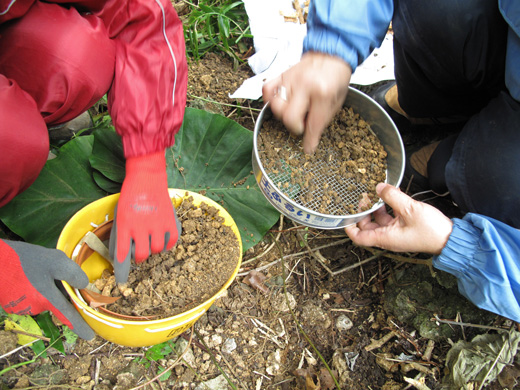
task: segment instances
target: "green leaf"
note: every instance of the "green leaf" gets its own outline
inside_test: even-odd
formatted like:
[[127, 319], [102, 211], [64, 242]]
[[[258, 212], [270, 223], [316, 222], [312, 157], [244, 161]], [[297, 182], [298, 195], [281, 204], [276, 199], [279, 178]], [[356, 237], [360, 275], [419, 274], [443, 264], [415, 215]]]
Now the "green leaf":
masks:
[[61, 337], [60, 331], [57, 327], [52, 320], [50, 313], [47, 311], [36, 316], [36, 321], [42, 330], [45, 336], [50, 337], [50, 345], [65, 355], [65, 351]]
[[64, 339], [65, 337], [65, 342], [70, 345], [74, 345], [78, 338], [78, 335], [72, 331], [69, 327], [65, 326], [62, 326], [62, 331]]
[[229, 32], [230, 26], [229, 20], [223, 15], [218, 15], [218, 20], [219, 30], [220, 34], [224, 36], [225, 38], [229, 38], [230, 34]]
[[36, 181], [25, 191], [16, 197], [8, 204], [0, 209], [0, 219], [14, 232], [31, 243], [54, 248], [60, 233], [68, 220], [80, 209], [86, 205], [106, 195], [95, 183], [92, 177], [92, 169], [87, 158], [91, 155], [94, 136], [90, 135], [74, 138], [62, 147], [57, 157], [47, 162]]
[[94, 139], [92, 154], [89, 158], [89, 161], [93, 169], [101, 174], [107, 179], [112, 182], [119, 183], [123, 182], [125, 174], [125, 160], [123, 148], [120, 136], [115, 131], [112, 127], [108, 127], [106, 128], [97, 130], [93, 133]]
[[[171, 375], [171, 370], [168, 370], [168, 371], [159, 377], [160, 382], [161, 381], [165, 381], [168, 380]], [[158, 369], [158, 374], [159, 374], [166, 370], [166, 368], [160, 366]]]
[[202, 110], [187, 108], [183, 124], [176, 137], [175, 145], [167, 151], [167, 164], [168, 182], [170, 187], [184, 189], [196, 192], [204, 191], [205, 195], [219, 203], [231, 214], [241, 233], [244, 251], [255, 245], [279, 219], [279, 214], [265, 198], [257, 184], [252, 171], [253, 133], [231, 120], [220, 115], [212, 114]]
[[33, 343], [30, 346], [36, 356], [41, 356], [42, 358], [46, 358], [47, 356], [45, 344], [43, 341], [44, 340], [38, 340]]

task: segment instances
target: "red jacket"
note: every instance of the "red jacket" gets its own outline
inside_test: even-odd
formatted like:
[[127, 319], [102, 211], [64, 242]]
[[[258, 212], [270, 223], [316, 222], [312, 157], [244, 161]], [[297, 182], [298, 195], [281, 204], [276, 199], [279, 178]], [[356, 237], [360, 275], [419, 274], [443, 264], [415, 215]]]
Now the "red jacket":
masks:
[[[157, 152], [173, 145], [175, 135], [182, 124], [186, 100], [187, 76], [187, 68], [182, 24], [169, 0], [96, 0], [72, 1], [60, 0], [52, 2], [74, 7], [81, 12], [91, 12], [100, 18], [105, 25], [109, 35], [116, 45], [115, 72], [113, 82], [108, 94], [109, 109], [115, 128], [122, 138], [126, 158]], [[0, 0], [0, 24], [9, 20], [22, 17], [37, 0]]]

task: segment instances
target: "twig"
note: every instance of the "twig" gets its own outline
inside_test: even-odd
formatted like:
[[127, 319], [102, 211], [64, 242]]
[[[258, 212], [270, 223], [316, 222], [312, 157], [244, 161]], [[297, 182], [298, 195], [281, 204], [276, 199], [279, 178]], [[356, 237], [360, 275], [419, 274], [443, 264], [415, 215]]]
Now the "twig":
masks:
[[[350, 241], [350, 239], [346, 238], [348, 239], [341, 240], [314, 248], [313, 250], [319, 250], [330, 247], [340, 245], [346, 242]], [[276, 264], [282, 260], [282, 257], [277, 259], [263, 266], [254, 269], [255, 271], [259, 271], [267, 269]], [[287, 259], [300, 256], [307, 254], [307, 251], [303, 251], [297, 253], [286, 255], [283, 258]], [[237, 276], [244, 276], [248, 274], [251, 270], [237, 274]]]
[[361, 261], [353, 265], [348, 266], [341, 269], [333, 272], [333, 275], [337, 275], [341, 273], [358, 267], [362, 265], [378, 258], [382, 255], [384, 254], [382, 253], [381, 253]]
[[481, 383], [478, 390], [482, 390], [487, 379], [490, 373], [496, 365], [501, 355], [504, 350], [505, 346], [509, 343], [509, 338], [507, 338], [506, 340], [505, 338], [503, 345], [501, 349], [497, 355], [492, 365], [486, 373], [486, 374]]
[[371, 351], [380, 347], [390, 340], [392, 337], [399, 335], [394, 331], [390, 331], [390, 332], [378, 340], [372, 340], [372, 342], [367, 346], [365, 348], [366, 352]]
[[[273, 242], [264, 252], [252, 258], [242, 262], [242, 266], [260, 258], [266, 255], [275, 246], [275, 242]], [[279, 239], [282, 232], [283, 226], [283, 222], [284, 218], [283, 215], [280, 215], [279, 233], [275, 239], [275, 241]], [[241, 267], [240, 271], [244, 269], [242, 268]]]
[[406, 382], [411, 384], [419, 390], [431, 390], [430, 388], [423, 383], [417, 380], [412, 378], [404, 377], [404, 379]]
[[452, 325], [472, 327], [484, 329], [494, 330], [499, 331], [509, 331], [508, 329], [504, 328], [483, 325], [477, 324], [465, 323], [456, 321], [440, 319], [437, 314], [434, 314], [434, 318], [431, 318], [430, 321], [435, 321], [441, 323], [449, 324]]
[[32, 344], [37, 341], [36, 339], [31, 341], [30, 342], [16, 348], [10, 351], [5, 354], [0, 356], [0, 359], [5, 358], [14, 353], [15, 353], [20, 350], [26, 347], [31, 345]]
[[[189, 93], [187, 95], [195, 99], [198, 99], [206, 102], [224, 106], [240, 108], [242, 109], [245, 108], [244, 106], [233, 104], [226, 103], [220, 102], [214, 100], [201, 97], [193, 95]], [[256, 111], [260, 112], [262, 110], [249, 107], [247, 108], [252, 111]]]
[[423, 360], [427, 361], [431, 360], [431, 358], [435, 344], [435, 341], [430, 339], [429, 338], [426, 349], [422, 357]]
[[31, 333], [19, 330], [14, 329], [10, 330], [10, 331], [16, 334], [18, 334], [31, 337], [48, 342], [50, 342], [50, 338], [44, 336]]

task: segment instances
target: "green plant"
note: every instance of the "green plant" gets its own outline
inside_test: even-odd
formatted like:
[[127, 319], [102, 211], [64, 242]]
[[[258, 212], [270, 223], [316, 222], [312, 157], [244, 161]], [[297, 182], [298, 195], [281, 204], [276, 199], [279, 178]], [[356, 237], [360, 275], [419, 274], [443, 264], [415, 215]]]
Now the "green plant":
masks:
[[186, 45], [187, 55], [197, 61], [207, 52], [222, 51], [232, 58], [236, 67], [241, 60], [235, 50], [244, 51], [247, 48], [244, 42], [244, 38], [251, 38], [249, 23], [243, 1], [217, 0], [201, 0], [198, 4], [188, 3], [190, 8], [189, 16], [184, 22], [184, 33]]
[[[170, 340], [153, 346], [146, 350], [144, 357], [136, 360], [145, 367], [149, 368], [153, 362], [158, 364], [159, 360], [164, 359], [173, 352], [175, 348], [175, 344]], [[160, 375], [159, 380], [161, 381], [165, 381], [169, 378], [171, 374], [171, 370], [167, 370], [163, 375]], [[166, 370], [163, 366], [159, 365], [157, 372], [159, 375]]]

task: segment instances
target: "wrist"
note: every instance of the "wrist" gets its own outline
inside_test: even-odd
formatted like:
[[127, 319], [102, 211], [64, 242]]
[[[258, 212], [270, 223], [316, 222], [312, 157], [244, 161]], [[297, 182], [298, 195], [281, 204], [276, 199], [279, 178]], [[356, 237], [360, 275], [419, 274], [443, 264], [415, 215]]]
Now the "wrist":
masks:
[[442, 222], [440, 222], [436, 229], [436, 234], [437, 238], [435, 241], [436, 244], [432, 252], [435, 255], [439, 255], [447, 244], [453, 229], [453, 222], [446, 217]]
[[154, 153], [139, 156], [127, 157], [125, 166], [127, 174], [136, 172], [149, 173], [153, 173], [158, 171], [165, 170], [166, 166], [165, 151], [162, 151]]

